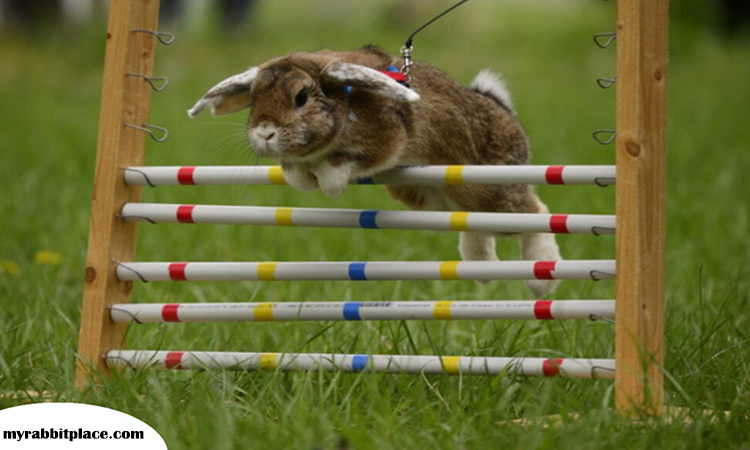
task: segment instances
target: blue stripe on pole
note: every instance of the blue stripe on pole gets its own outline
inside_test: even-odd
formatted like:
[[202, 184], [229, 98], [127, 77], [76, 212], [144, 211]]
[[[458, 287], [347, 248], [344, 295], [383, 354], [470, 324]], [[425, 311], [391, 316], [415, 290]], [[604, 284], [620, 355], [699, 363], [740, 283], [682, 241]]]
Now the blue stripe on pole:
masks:
[[343, 310], [343, 315], [345, 320], [361, 320], [359, 309], [361, 305], [361, 302], [345, 302]]
[[356, 181], [357, 184], [364, 185], [370, 185], [374, 184], [374, 179], [371, 177], [367, 177], [365, 178], [358, 178]]
[[366, 262], [352, 262], [349, 266], [349, 276], [351, 280], [367, 280], [365, 274], [365, 270]]
[[364, 210], [360, 213], [359, 220], [361, 228], [377, 229], [379, 228], [376, 222], [376, 217], [379, 211], [380, 210]]
[[355, 372], [361, 372], [366, 368], [368, 357], [367, 355], [357, 354], [353, 356], [352, 363], [352, 370]]

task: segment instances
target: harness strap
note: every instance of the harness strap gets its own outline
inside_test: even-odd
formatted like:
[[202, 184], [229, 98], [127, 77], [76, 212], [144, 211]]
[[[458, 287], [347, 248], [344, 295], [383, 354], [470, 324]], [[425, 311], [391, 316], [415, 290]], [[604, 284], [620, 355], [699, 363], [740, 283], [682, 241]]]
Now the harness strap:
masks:
[[381, 71], [379, 72], [387, 76], [405, 86], [409, 88], [406, 75], [404, 74], [393, 65], [389, 65], [386, 71]]
[[[385, 75], [403, 85], [409, 87], [406, 75], [404, 74], [397, 68], [393, 65], [389, 65], [386, 71], [377, 71]], [[347, 96], [352, 92], [352, 86], [345, 86]]]

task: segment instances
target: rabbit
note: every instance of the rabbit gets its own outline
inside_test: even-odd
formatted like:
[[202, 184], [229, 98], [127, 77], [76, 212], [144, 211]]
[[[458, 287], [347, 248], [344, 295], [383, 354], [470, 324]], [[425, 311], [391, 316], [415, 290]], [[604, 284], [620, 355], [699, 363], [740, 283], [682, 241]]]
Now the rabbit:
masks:
[[[411, 66], [409, 88], [387, 75], [386, 69], [402, 65], [404, 61], [373, 46], [366, 46], [356, 51], [338, 52], [327, 50], [294, 53], [277, 58], [226, 79], [209, 90], [187, 113], [194, 118], [208, 107], [215, 117], [251, 107], [247, 130], [249, 141], [259, 156], [278, 159], [288, 184], [301, 191], [319, 189], [332, 198], [340, 195], [352, 179], [369, 176], [399, 166], [430, 165], [529, 165], [530, 152], [528, 138], [518, 118], [508, 91], [499, 77], [488, 70], [481, 71], [466, 89], [441, 71], [427, 64], [416, 62]], [[528, 185], [465, 185], [419, 186], [386, 186], [391, 196], [411, 209], [463, 211], [532, 213], [548, 214], [548, 208]], [[464, 260], [497, 260], [494, 233], [459, 232], [459, 252]], [[520, 234], [522, 258], [528, 260], [562, 260], [554, 235], [546, 233]], [[554, 291], [559, 280], [532, 280], [527, 283], [534, 295], [541, 297]]]

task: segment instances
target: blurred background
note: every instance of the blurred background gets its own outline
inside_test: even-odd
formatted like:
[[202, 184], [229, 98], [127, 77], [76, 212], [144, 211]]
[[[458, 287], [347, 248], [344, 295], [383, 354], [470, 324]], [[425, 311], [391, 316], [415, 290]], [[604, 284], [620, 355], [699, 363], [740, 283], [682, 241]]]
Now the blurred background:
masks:
[[[64, 24], [68, 26], [83, 26], [92, 21], [101, 19], [107, 9], [107, 0], [1, 0], [0, 5], [0, 26], [4, 30], [25, 29], [56, 24]], [[671, 11], [673, 19], [712, 28], [729, 36], [738, 34], [746, 27], [750, 18], [750, 3], [742, 0], [683, 0], [674, 2]], [[254, 13], [254, 5], [263, 0], [162, 0], [161, 5], [161, 16], [163, 21], [172, 24], [181, 20], [181, 15], [189, 14], [203, 16], [210, 10], [219, 17], [223, 26], [227, 31], [241, 33], [247, 30], [248, 22]], [[396, 21], [408, 21], [421, 18], [419, 14], [421, 8], [438, 2], [426, 0], [408, 0], [406, 1], [380, 1]], [[319, 6], [322, 10], [332, 6], [341, 11], [347, 8], [347, 4], [356, 3], [343, 0], [324, 2]]]

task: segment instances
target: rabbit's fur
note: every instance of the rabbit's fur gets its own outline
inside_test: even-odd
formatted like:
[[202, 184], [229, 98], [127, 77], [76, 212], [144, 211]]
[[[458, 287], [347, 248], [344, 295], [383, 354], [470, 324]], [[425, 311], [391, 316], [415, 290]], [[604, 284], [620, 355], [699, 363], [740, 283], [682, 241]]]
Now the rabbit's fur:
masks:
[[[214, 115], [228, 114], [245, 108], [252, 108], [248, 124], [248, 138], [260, 156], [278, 159], [288, 183], [299, 190], [320, 189], [329, 196], [341, 195], [351, 179], [368, 176], [398, 166], [427, 165], [516, 165], [529, 163], [529, 141], [512, 105], [509, 93], [500, 79], [489, 71], [480, 72], [467, 90], [438, 69], [418, 62], [411, 67], [410, 89], [379, 72], [404, 62], [376, 48], [369, 46], [353, 52], [320, 51], [311, 53], [295, 53], [274, 59], [223, 81], [208, 91], [188, 113], [192, 118], [209, 106]], [[548, 209], [528, 185], [473, 185], [409, 186], [387, 186], [391, 195], [412, 209], [495, 212], [548, 213]], [[459, 249], [464, 260], [497, 260], [494, 234], [461, 231]], [[522, 258], [529, 260], [561, 260], [554, 234], [521, 234]], [[535, 295], [542, 296], [553, 291], [558, 282], [554, 280], [533, 280], [528, 283]]]

